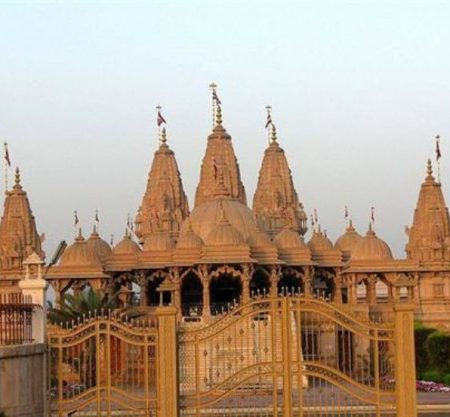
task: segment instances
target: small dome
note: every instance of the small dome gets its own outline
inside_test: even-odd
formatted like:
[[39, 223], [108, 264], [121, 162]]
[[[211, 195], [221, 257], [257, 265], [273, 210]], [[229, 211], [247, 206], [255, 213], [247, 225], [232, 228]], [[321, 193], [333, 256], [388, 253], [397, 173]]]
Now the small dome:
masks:
[[393, 259], [393, 257], [390, 249], [386, 242], [376, 236], [375, 232], [372, 230], [372, 226], [370, 224], [369, 229], [365, 237], [361, 238], [355, 247], [352, 253], [351, 259], [352, 261], [369, 260], [388, 260]]
[[295, 248], [306, 249], [305, 243], [300, 235], [296, 232], [290, 228], [286, 227], [281, 231], [277, 234], [273, 240], [273, 242], [278, 249], [293, 249]]
[[217, 225], [213, 228], [206, 238], [205, 243], [210, 246], [227, 246], [234, 245], [232, 246], [242, 245], [246, 243], [244, 238], [240, 232], [234, 227], [230, 223], [226, 217], [225, 212], [220, 201], [219, 204], [219, 208]]
[[252, 247], [272, 247], [274, 246], [271, 241], [268, 235], [257, 226], [256, 232], [249, 238], [249, 245]]
[[180, 234], [176, 247], [179, 249], [190, 249], [199, 248], [203, 246], [203, 240], [193, 231], [191, 223], [189, 219], [187, 219], [187, 223], [186, 230]]
[[307, 244], [311, 251], [316, 252], [317, 252], [335, 249], [332, 242], [320, 229], [316, 232], [314, 232], [312, 237]]
[[92, 249], [93, 249], [99, 258], [99, 259], [103, 261], [105, 259], [112, 253], [111, 248], [109, 244], [99, 236], [95, 227], [94, 225], [94, 229], [87, 241], [88, 246]]
[[157, 232], [148, 236], [145, 240], [143, 248], [144, 251], [169, 251], [171, 250], [176, 246], [173, 240], [168, 233], [161, 232]]
[[351, 253], [362, 238], [362, 237], [356, 230], [353, 226], [351, 220], [348, 227], [347, 226], [346, 232], [337, 239], [334, 246], [342, 251]]
[[133, 254], [137, 254], [142, 251], [141, 250], [138, 244], [131, 239], [130, 234], [126, 233], [122, 240], [112, 249], [112, 253], [115, 255]]
[[94, 250], [89, 246], [87, 242], [82, 235], [80, 230], [79, 234], [74, 243], [67, 248], [64, 252], [61, 258], [59, 265], [62, 266], [101, 266], [101, 262], [98, 256]]

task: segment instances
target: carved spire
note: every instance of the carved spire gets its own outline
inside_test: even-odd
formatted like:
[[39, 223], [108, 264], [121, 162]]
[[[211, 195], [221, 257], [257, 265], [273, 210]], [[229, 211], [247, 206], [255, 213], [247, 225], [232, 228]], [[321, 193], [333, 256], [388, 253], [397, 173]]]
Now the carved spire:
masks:
[[195, 201], [195, 206], [202, 204], [215, 198], [219, 178], [222, 178], [226, 196], [237, 200], [246, 205], [246, 198], [245, 189], [242, 183], [241, 179], [239, 166], [233, 148], [231, 138], [222, 125], [222, 114], [221, 105], [217, 102], [216, 117], [216, 125], [208, 138], [206, 150], [202, 163], [199, 183], [197, 187]]
[[136, 234], [142, 243], [149, 234], [159, 231], [164, 231], [170, 233], [172, 237], [176, 237], [184, 220], [189, 214], [188, 201], [184, 191], [180, 173], [177, 164], [174, 152], [167, 146], [167, 136], [166, 129], [162, 128], [161, 139], [159, 148], [155, 153], [149, 174], [145, 193], [135, 221], [136, 225]]
[[299, 201], [297, 193], [294, 187], [291, 173], [284, 150], [280, 147], [277, 140], [276, 129], [272, 125], [272, 131], [271, 142], [265, 151], [259, 174], [257, 187], [253, 201], [253, 210], [257, 218], [259, 223], [272, 237], [282, 230], [285, 225], [289, 225], [296, 231], [303, 235], [307, 232], [307, 217], [303, 209], [303, 205]]
[[450, 221], [449, 214], [442, 191], [440, 183], [436, 182], [433, 174], [431, 161], [427, 160], [427, 175], [424, 182], [422, 183], [416, 208], [414, 213], [413, 226], [408, 231], [409, 241], [406, 247], [408, 258], [423, 261], [431, 261], [450, 260]]
[[26, 192], [22, 190], [19, 167], [15, 173], [15, 184], [12, 190], [8, 191], [5, 198], [3, 215], [0, 222], [0, 278], [12, 278], [19, 276], [22, 270], [22, 263], [31, 253], [36, 252], [41, 258], [45, 256], [41, 248], [41, 239], [37, 231], [35, 221]]

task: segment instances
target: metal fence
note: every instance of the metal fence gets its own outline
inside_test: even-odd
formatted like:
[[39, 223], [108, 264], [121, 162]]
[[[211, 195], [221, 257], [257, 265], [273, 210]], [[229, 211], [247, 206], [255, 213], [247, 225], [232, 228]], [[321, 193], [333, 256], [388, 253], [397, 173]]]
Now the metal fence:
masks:
[[33, 304], [30, 296], [25, 296], [20, 293], [9, 293], [5, 294], [0, 294], [0, 345], [8, 345], [32, 343], [33, 342], [32, 331], [32, 315], [34, 310], [37, 306]]

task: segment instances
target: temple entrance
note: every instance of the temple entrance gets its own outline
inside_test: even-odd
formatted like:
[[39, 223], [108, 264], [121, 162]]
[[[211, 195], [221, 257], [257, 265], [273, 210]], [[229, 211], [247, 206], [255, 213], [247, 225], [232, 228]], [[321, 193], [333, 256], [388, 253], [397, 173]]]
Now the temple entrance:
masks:
[[270, 280], [267, 274], [259, 269], [254, 272], [250, 281], [250, 293], [253, 298], [258, 295], [269, 294], [271, 285]]
[[286, 292], [293, 293], [297, 293], [302, 291], [302, 287], [300, 279], [296, 276], [292, 274], [283, 274], [282, 278], [278, 281], [278, 294], [281, 294]]
[[181, 301], [182, 315], [185, 317], [198, 317], [202, 315], [203, 303], [203, 286], [198, 276], [194, 273], [190, 272], [183, 278], [181, 286]]
[[214, 279], [210, 284], [211, 315], [215, 315], [219, 314], [223, 311], [229, 311], [229, 306], [239, 302], [242, 291], [242, 284], [239, 277], [228, 274], [223, 274]]
[[164, 277], [153, 277], [148, 281], [147, 286], [147, 306], [152, 306], [154, 307], [159, 305], [160, 297], [159, 293], [157, 289], [162, 282], [164, 281]]

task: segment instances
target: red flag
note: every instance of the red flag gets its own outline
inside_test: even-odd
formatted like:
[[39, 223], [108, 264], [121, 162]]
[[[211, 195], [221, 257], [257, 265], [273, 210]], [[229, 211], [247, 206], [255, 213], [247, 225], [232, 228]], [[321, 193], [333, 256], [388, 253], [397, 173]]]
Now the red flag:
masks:
[[10, 160], [8, 148], [6, 141], [4, 144], [4, 157], [6, 162], [9, 167], [11, 166], [11, 162]]
[[267, 118], [265, 126], [266, 130], [271, 124], [272, 126], [272, 120], [271, 115], [268, 111]]
[[161, 111], [158, 111], [157, 118], [157, 125], [158, 127], [162, 125], [160, 124], [166, 124], [166, 120], [164, 118], [161, 113]]
[[440, 137], [438, 134], [436, 137], [436, 161], [437, 161], [442, 157], [440, 149]]
[[221, 105], [222, 104], [217, 94], [215, 89], [213, 89], [212, 95], [213, 99], [217, 105]]

